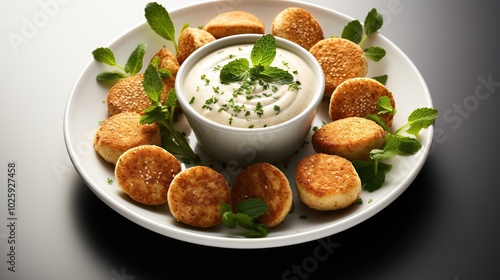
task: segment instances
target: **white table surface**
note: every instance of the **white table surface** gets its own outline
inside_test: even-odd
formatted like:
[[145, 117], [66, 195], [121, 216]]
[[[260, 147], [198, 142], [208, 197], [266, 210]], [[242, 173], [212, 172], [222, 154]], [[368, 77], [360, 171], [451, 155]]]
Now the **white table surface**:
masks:
[[[149, 1], [137, 0], [74, 1], [70, 0], [23, 0], [19, 1], [2, 1], [0, 5], [0, 64], [2, 68], [0, 86], [0, 279], [73, 279], [183, 279], [207, 276], [266, 275], [256, 269], [264, 269], [270, 278], [295, 279], [460, 279], [491, 279], [498, 277], [497, 266], [500, 255], [499, 194], [494, 165], [500, 153], [494, 134], [498, 127], [499, 107], [498, 84], [490, 84], [490, 93], [485, 100], [477, 99], [475, 91], [483, 79], [500, 81], [498, 42], [498, 5], [493, 1], [462, 1], [362, 0], [310, 1], [360, 19], [373, 7], [383, 13], [386, 21], [381, 32], [402, 49], [413, 61], [427, 82], [435, 105], [444, 114], [437, 119], [434, 150], [414, 184], [392, 205], [365, 223], [326, 239], [282, 248], [263, 250], [235, 250], [211, 248], [186, 243], [155, 234], [132, 223], [112, 211], [89, 190], [70, 162], [64, 143], [62, 128], [64, 110], [69, 93], [83, 69], [92, 58], [91, 51], [97, 47], [104, 46], [134, 26], [144, 22], [143, 9]], [[17, 163], [16, 238], [16, 272], [9, 271], [9, 231], [7, 216], [7, 165], [11, 160]], [[312, 260], [315, 251], [325, 240], [339, 245], [326, 261]], [[169, 10], [201, 1], [160, 1]], [[188, 250], [188, 258], [182, 260], [180, 250]], [[235, 259], [241, 259], [241, 270], [233, 269], [240, 263]], [[224, 268], [226, 260], [234, 268]]]

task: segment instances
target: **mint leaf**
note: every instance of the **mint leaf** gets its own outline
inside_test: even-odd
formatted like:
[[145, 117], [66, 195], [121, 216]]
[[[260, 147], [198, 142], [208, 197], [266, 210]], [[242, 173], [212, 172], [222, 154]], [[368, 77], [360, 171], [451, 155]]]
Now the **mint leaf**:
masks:
[[166, 105], [161, 105], [161, 96], [164, 90], [161, 76], [156, 66], [155, 59], [151, 64], [149, 64], [144, 74], [143, 86], [146, 94], [152, 103], [152, 106], [143, 111], [143, 115], [140, 120], [140, 124], [148, 123], [148, 124], [156, 122], [160, 126], [160, 130], [162, 137], [162, 145], [164, 148], [175, 156], [179, 157], [186, 163], [200, 163], [200, 157], [191, 148], [184, 134], [176, 130], [174, 126], [174, 116], [177, 105], [177, 100], [174, 87], [167, 93]]
[[105, 47], [101, 47], [96, 49], [92, 52], [93, 58], [99, 62], [104, 63], [111, 66], [115, 66], [117, 65], [114, 54], [111, 50], [111, 49]]
[[399, 148], [399, 153], [402, 154], [410, 155], [414, 154], [420, 150], [422, 146], [418, 140], [414, 138], [408, 137], [402, 137], [400, 141]]
[[262, 200], [257, 198], [251, 198], [240, 201], [236, 208], [236, 213], [232, 212], [231, 206], [225, 203], [220, 206], [220, 210], [222, 214], [222, 221], [227, 227], [232, 229], [239, 225], [241, 227], [245, 229], [246, 231], [244, 235], [248, 238], [258, 238], [267, 236], [269, 232], [269, 227], [264, 224], [259, 224], [254, 222], [254, 219], [262, 215], [267, 211], [268, 207], [266, 203]]
[[386, 132], [390, 132], [390, 129], [386, 122], [384, 121], [380, 115], [376, 114], [370, 114], [366, 116], [365, 117], [365, 118], [371, 120], [375, 122], [383, 128]]
[[373, 46], [373, 47], [366, 48], [364, 51], [365, 56], [374, 61], [378, 61], [382, 59], [386, 54], [386, 53], [385, 49], [382, 48], [377, 46]]
[[[265, 82], [277, 84], [289, 84], [293, 82], [294, 78], [289, 72], [280, 68], [269, 66], [265, 66], [258, 72], [251, 72], [253, 77], [257, 79], [259, 79]], [[255, 69], [257, 68], [253, 68], [251, 69]]]
[[168, 93], [165, 102], [165, 106], [170, 107], [178, 107], [179, 105], [177, 97], [175, 90], [175, 88], [171, 88]]
[[378, 114], [384, 114], [388, 113], [391, 115], [395, 115], [396, 113], [396, 109], [394, 109], [392, 105], [391, 100], [388, 96], [381, 96], [377, 102], [376, 107], [378, 111]]
[[151, 2], [146, 5], [145, 10], [145, 16], [149, 25], [152, 29], [154, 31], [163, 38], [174, 43], [175, 51], [177, 53], [177, 43], [175, 39], [175, 30], [174, 25], [170, 17], [168, 12], [162, 5], [155, 2]]
[[276, 43], [275, 38], [272, 34], [264, 35], [258, 39], [252, 49], [250, 58], [253, 66], [261, 65], [262, 66], [269, 66], [273, 61], [276, 55]]
[[379, 75], [381, 76], [376, 76], [371, 78], [376, 80], [384, 85], [386, 85], [388, 79], [388, 75]]
[[126, 77], [127, 77], [127, 75], [120, 71], [106, 71], [99, 73], [96, 77], [96, 79], [99, 81], [113, 81], [122, 79]]
[[421, 129], [428, 127], [434, 123], [438, 115], [438, 110], [431, 108], [419, 108], [412, 112], [408, 118], [408, 123], [410, 127], [406, 132], [417, 136]]
[[219, 76], [222, 83], [226, 83], [237, 82], [243, 81], [247, 79], [249, 75], [250, 66], [248, 60], [244, 58], [240, 58], [229, 62], [221, 69]]
[[125, 72], [131, 74], [129, 75], [134, 75], [138, 73], [141, 70], [143, 62], [143, 58], [145, 54], [147, 47], [147, 43], [143, 42], [136, 47], [129, 57], [125, 66]]
[[381, 14], [380, 15], [374, 7], [367, 15], [365, 19], [364, 25], [365, 33], [368, 36], [376, 32], [382, 27], [383, 23], [383, 18]]
[[344, 28], [342, 32], [341, 37], [342, 38], [349, 40], [357, 44], [361, 42], [363, 34], [363, 29], [361, 24], [359, 20], [354, 20], [350, 22], [344, 27]]
[[161, 96], [164, 90], [163, 83], [160, 75], [158, 71], [156, 66], [149, 64], [144, 74], [143, 85], [144, 90], [149, 99], [154, 103], [159, 104], [160, 102]]
[[245, 234], [245, 237], [248, 238], [259, 238], [267, 236], [269, 232], [269, 228], [267, 225], [263, 224], [254, 224], [253, 228], [249, 229]]
[[370, 180], [366, 182], [363, 187], [365, 191], [372, 192], [382, 187], [385, 182], [385, 178], [386, 174], [385, 172], [377, 172], [374, 177]]
[[361, 180], [362, 185], [364, 190], [372, 192], [378, 189], [382, 186], [385, 181], [385, 174], [389, 172], [392, 168], [392, 165], [383, 163], [382, 162], [368, 161], [354, 160], [352, 163]]
[[370, 158], [380, 161], [389, 159], [394, 157], [398, 155], [399, 153], [399, 148], [401, 140], [401, 139], [398, 135], [392, 134], [388, 134], [383, 145], [382, 149], [373, 149], [370, 153]]
[[237, 205], [237, 211], [238, 213], [242, 213], [247, 215], [252, 219], [254, 219], [262, 215], [268, 210], [268, 206], [263, 200], [255, 198], [250, 198], [242, 201]]

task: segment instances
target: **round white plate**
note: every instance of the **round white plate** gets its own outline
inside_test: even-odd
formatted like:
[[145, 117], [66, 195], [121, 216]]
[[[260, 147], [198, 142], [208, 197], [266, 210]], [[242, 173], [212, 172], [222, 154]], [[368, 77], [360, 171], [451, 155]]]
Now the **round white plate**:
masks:
[[[64, 118], [64, 133], [67, 150], [76, 169], [94, 193], [111, 208], [132, 221], [148, 229], [169, 237], [193, 243], [218, 247], [239, 248], [262, 248], [283, 246], [305, 242], [325, 237], [347, 229], [368, 219], [395, 200], [410, 184], [421, 170], [429, 151], [433, 133], [433, 127], [420, 131], [419, 139], [423, 147], [416, 155], [396, 158], [391, 161], [393, 168], [387, 176], [385, 185], [380, 189], [372, 193], [363, 191], [361, 195], [362, 204], [356, 204], [347, 209], [336, 212], [319, 212], [306, 208], [294, 194], [295, 211], [289, 215], [281, 225], [272, 229], [266, 238], [250, 239], [244, 238], [241, 231], [228, 229], [222, 224], [210, 229], [199, 229], [185, 226], [176, 221], [170, 213], [167, 205], [153, 207], [140, 205], [127, 197], [115, 183], [108, 184], [108, 178], [114, 180], [113, 167], [103, 161], [93, 148], [92, 139], [100, 121], [108, 118], [105, 100], [109, 86], [98, 83], [95, 78], [98, 73], [113, 68], [92, 60], [84, 70], [74, 87], [69, 97]], [[272, 20], [283, 9], [294, 6], [305, 8], [317, 19], [323, 28], [325, 37], [340, 36], [344, 25], [353, 19], [337, 12], [311, 4], [292, 1], [214, 1], [193, 5], [168, 12], [174, 23], [177, 35], [186, 22], [194, 27], [201, 26], [218, 14], [231, 10], [245, 10], [257, 16], [264, 22], [269, 33]], [[400, 49], [382, 35], [375, 35], [364, 46], [377, 45], [386, 49], [388, 55], [379, 62], [370, 61], [368, 77], [387, 74], [389, 78], [386, 86], [394, 93], [397, 111], [393, 124], [397, 128], [404, 124], [409, 114], [415, 109], [421, 107], [432, 107], [432, 101], [426, 84], [414, 65]], [[145, 65], [161, 46], [173, 48], [171, 43], [166, 41], [152, 31], [146, 21], [131, 29], [108, 46], [114, 51], [118, 63], [124, 65], [130, 53], [141, 42], [147, 42], [148, 48], [144, 61]], [[184, 119], [178, 126], [188, 134], [192, 147], [202, 156], [203, 164], [208, 165], [224, 174], [230, 182], [240, 169], [224, 165], [211, 159], [203, 153]], [[296, 163], [300, 159], [314, 152], [310, 144], [306, 144], [311, 139], [309, 134], [304, 146], [286, 160], [276, 164], [288, 177], [295, 193], [295, 186], [293, 175]], [[323, 103], [313, 124], [320, 127], [323, 121], [328, 121], [327, 104]], [[86, 55], [90, 55], [93, 50], [89, 49]]]

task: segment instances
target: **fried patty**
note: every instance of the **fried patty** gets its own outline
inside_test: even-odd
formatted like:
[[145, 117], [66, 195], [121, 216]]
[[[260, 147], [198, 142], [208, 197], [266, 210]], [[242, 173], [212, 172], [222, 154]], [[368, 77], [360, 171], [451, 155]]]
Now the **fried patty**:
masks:
[[233, 183], [231, 190], [231, 198], [233, 211], [236, 211], [236, 206], [243, 200], [250, 198], [259, 198], [266, 202], [269, 208], [266, 213], [256, 219], [256, 222], [262, 223], [272, 227], [279, 225], [284, 220], [286, 216], [291, 210], [293, 197], [289, 182], [286, 176], [276, 167], [268, 163], [256, 163], [247, 167], [238, 175]]
[[345, 158], [349, 160], [370, 160], [369, 154], [372, 149], [380, 149], [384, 143], [386, 134], [385, 130], [374, 121], [358, 117], [349, 117], [330, 122], [314, 132], [311, 139], [312, 146], [316, 152], [337, 155]]
[[180, 65], [186, 60], [189, 55], [202, 46], [217, 39], [214, 36], [208, 32], [204, 30], [196, 28], [189, 27], [184, 29], [180, 35], [179, 40], [177, 56], [177, 59]]
[[175, 219], [182, 223], [196, 227], [207, 228], [214, 226], [222, 222], [222, 214], [220, 210], [221, 204], [225, 203], [230, 205], [230, 191], [229, 186], [224, 176], [209, 167], [203, 166], [195, 166], [186, 169], [175, 176], [168, 191], [168, 204], [171, 212]]
[[358, 198], [361, 192], [361, 182], [359, 177], [351, 162], [344, 158], [334, 155], [329, 155], [321, 153], [315, 153], [300, 160], [297, 165], [295, 172], [296, 190], [301, 201], [307, 206], [313, 209], [324, 211], [343, 209], [353, 204]]
[[220, 14], [216, 16], [207, 22], [203, 28], [203, 29], [213, 35], [217, 39], [231, 35], [251, 33], [256, 34], [264, 34], [265, 30], [265, 26], [263, 22], [257, 17], [249, 12], [236, 10], [238, 11], [231, 11]]
[[128, 150], [118, 159], [115, 169], [115, 176], [118, 184], [124, 192], [137, 202], [148, 205], [159, 205], [167, 202], [167, 193], [171, 182], [176, 174], [178, 174], [181, 170], [180, 162], [170, 153], [161, 147], [150, 145], [143, 145]]
[[113, 115], [101, 123], [95, 134], [93, 141], [94, 148], [99, 155], [105, 160], [110, 163], [115, 164], [120, 156], [126, 151], [134, 147], [142, 145], [161, 145], [161, 140], [160, 129], [156, 123], [150, 124], [141, 124], [139, 123], [141, 115], [135, 112], [124, 112]]
[[281, 12], [273, 19], [271, 27], [271, 33], [275, 36], [287, 39], [300, 45], [309, 51], [311, 47], [324, 38], [322, 28], [315, 18], [306, 10], [298, 7], [290, 7], [285, 9]]
[[[335, 90], [330, 98], [329, 111], [330, 120], [333, 121], [348, 117], [365, 117], [369, 114], [377, 114], [378, 110], [376, 105], [380, 97], [387, 96], [391, 101], [391, 105], [395, 108], [395, 103], [393, 95], [387, 88], [386, 86], [376, 80], [371, 78], [362, 77], [347, 80], [339, 85]], [[394, 116], [388, 113], [378, 115], [391, 127]]]
[[318, 60], [323, 70], [325, 77], [325, 86], [324, 97], [330, 97], [338, 85], [351, 78], [359, 77], [363, 77], [367, 74], [368, 68], [368, 62], [361, 47], [349, 40], [341, 38], [326, 38], [315, 44], [310, 50], [311, 54]]

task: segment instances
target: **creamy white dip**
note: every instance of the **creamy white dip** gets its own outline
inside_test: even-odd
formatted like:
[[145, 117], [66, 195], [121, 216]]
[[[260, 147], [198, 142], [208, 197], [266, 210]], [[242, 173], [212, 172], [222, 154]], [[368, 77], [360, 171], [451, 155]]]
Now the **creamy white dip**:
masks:
[[292, 52], [280, 48], [276, 50], [277, 54], [271, 65], [288, 71], [294, 78], [294, 86], [287, 85], [265, 84], [254, 83], [249, 90], [240, 83], [222, 84], [219, 77], [221, 68], [229, 62], [239, 58], [245, 58], [249, 60], [253, 44], [245, 44], [223, 48], [204, 57], [197, 62], [189, 72], [184, 82], [184, 93], [191, 106], [203, 116], [215, 122], [225, 125], [243, 128], [256, 128], [272, 126], [287, 121], [300, 113], [309, 105], [312, 98], [315, 85], [309, 85], [308, 82], [313, 81], [312, 70], [304, 60]]

